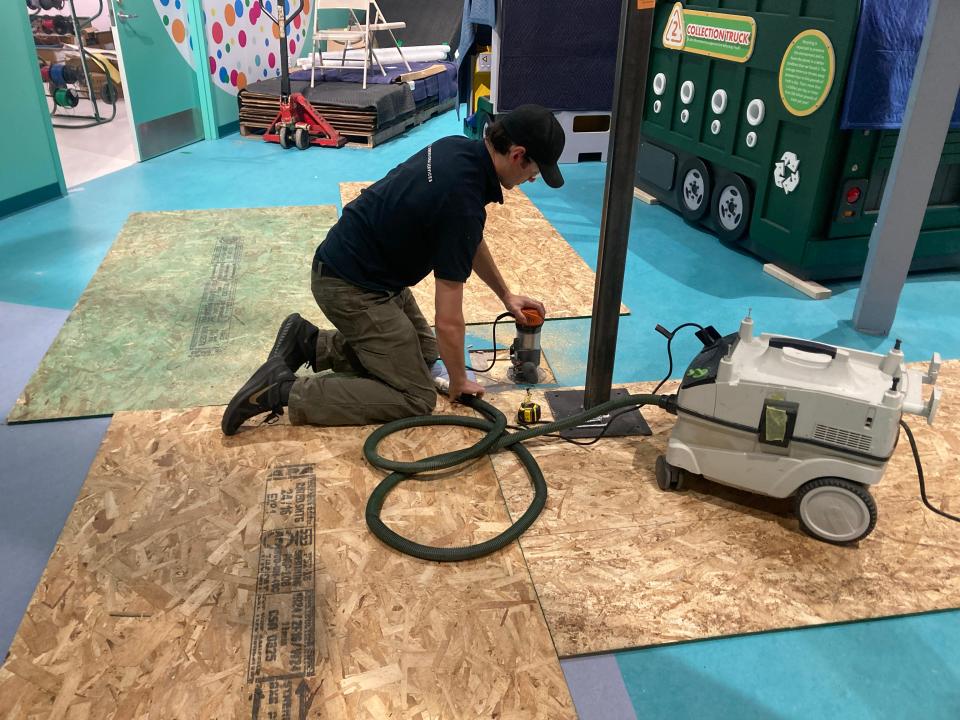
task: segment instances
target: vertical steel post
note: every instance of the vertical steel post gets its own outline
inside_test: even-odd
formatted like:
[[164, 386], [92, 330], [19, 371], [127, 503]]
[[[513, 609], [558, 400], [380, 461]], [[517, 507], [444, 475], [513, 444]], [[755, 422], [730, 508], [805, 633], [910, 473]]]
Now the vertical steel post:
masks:
[[610, 141], [604, 193], [596, 279], [583, 406], [589, 408], [607, 401], [610, 397], [633, 198], [633, 187], [638, 151], [654, 5], [654, 0], [624, 0], [622, 11]]
[[886, 335], [893, 325], [899, 300], [914, 253], [960, 86], [960, 46], [955, 35], [960, 28], [960, 0], [931, 0], [924, 36], [888, 180], [884, 192], [876, 224], [871, 234], [866, 265], [855, 307], [853, 322], [857, 330], [873, 335]]

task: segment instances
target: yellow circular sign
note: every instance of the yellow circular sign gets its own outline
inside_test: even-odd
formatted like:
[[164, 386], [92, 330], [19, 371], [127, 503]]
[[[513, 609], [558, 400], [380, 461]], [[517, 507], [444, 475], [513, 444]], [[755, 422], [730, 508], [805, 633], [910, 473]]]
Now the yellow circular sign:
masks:
[[824, 33], [818, 30], [807, 30], [798, 34], [789, 44], [782, 58], [779, 74], [779, 90], [781, 99], [786, 109], [795, 116], [807, 116], [817, 111], [824, 103], [832, 87], [835, 71], [835, 57], [832, 43]]

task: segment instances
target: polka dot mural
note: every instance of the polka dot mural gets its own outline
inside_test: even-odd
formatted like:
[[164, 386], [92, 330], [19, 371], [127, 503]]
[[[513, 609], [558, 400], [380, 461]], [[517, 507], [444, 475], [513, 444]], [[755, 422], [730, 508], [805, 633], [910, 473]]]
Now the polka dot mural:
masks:
[[181, 55], [191, 67], [195, 69], [195, 58], [192, 46], [192, 40], [188, 31], [188, 15], [186, 0], [153, 0], [159, 16]]
[[[262, 10], [257, 0], [202, 0], [205, 14], [208, 59], [214, 84], [234, 95], [248, 83], [279, 75], [278, 48], [279, 29]], [[309, 42], [306, 33], [312, 10], [312, 0], [304, 0], [303, 12], [288, 27], [289, 50], [295, 57], [305, 52], [304, 44]], [[264, 8], [275, 16], [277, 2], [284, 2], [287, 12], [295, 8], [298, 0], [264, 0]]]
[[[280, 75], [277, 55], [279, 30], [262, 10], [257, 0], [201, 0], [210, 75], [215, 85], [234, 95], [248, 83]], [[186, 0], [153, 0], [159, 15], [182, 56], [194, 68], [195, 62], [188, 26]], [[288, 27], [288, 49], [295, 57], [306, 51], [308, 21], [311, 17], [312, 0], [304, 0], [303, 12]], [[296, 6], [298, 0], [264, 0], [265, 9], [275, 16], [276, 2], [284, 2], [287, 12]]]

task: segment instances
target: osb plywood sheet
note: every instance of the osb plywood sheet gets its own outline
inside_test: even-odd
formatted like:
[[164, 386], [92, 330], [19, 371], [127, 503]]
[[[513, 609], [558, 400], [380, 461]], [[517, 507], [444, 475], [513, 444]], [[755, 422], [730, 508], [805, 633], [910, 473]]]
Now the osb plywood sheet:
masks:
[[[504, 191], [504, 204], [488, 204], [484, 238], [503, 278], [512, 291], [532, 297], [544, 303], [549, 318], [589, 317], [592, 313], [595, 276], [589, 267], [520, 189]], [[463, 305], [465, 322], [469, 324], [491, 323], [503, 310], [502, 303], [476, 274], [472, 274], [465, 285]], [[429, 275], [411, 290], [426, 318], [432, 323], [435, 312], [434, 305], [435, 286], [433, 276]], [[341, 198], [343, 207], [356, 198], [369, 182], [340, 183]], [[625, 305], [621, 305], [621, 314], [630, 312]]]
[[[218, 427], [222, 408], [116, 414], [0, 672], [0, 716], [12, 718], [159, 719], [305, 718], [331, 720], [399, 718], [573, 718], [576, 714], [518, 545], [479, 560], [452, 564], [429, 563], [402, 556], [371, 536], [362, 518], [367, 498], [382, 475], [363, 461], [360, 447], [370, 428], [293, 428], [284, 422], [223, 438]], [[383, 520], [421, 542], [453, 545], [480, 541], [503, 529], [509, 518], [489, 460], [471, 464], [464, 473], [404, 484], [389, 497]], [[384, 456], [410, 458], [469, 444], [477, 434], [456, 427], [395, 435], [382, 445]]]
[[300, 312], [313, 320], [323, 320], [310, 291], [310, 267], [315, 248], [337, 218], [333, 206], [317, 206], [141, 213], [131, 215], [111, 249], [8, 417], [9, 422], [102, 415], [122, 410], [177, 408], [226, 403], [266, 357], [282, 319], [291, 312]]
[[[659, 408], [642, 411], [655, 434], [650, 438], [608, 439], [583, 450], [565, 443], [542, 441], [529, 444], [545, 475], [550, 491], [544, 513], [520, 541], [560, 657], [671, 642], [960, 607], [960, 525], [932, 513], [922, 505], [913, 457], [906, 438], [902, 438], [882, 482], [871, 490], [879, 509], [878, 527], [856, 547], [836, 547], [812, 539], [800, 531], [790, 500], [767, 499], [695, 478], [682, 492], [662, 493], [655, 484], [655, 457], [664, 452], [674, 418]], [[907, 415], [918, 440], [931, 502], [949, 512], [960, 515], [960, 360], [945, 364], [939, 381], [945, 394], [935, 426]], [[526, 508], [532, 494], [523, 469], [507, 452], [494, 456], [494, 465], [514, 518]], [[653, 384], [631, 387], [631, 392], [650, 392]]]

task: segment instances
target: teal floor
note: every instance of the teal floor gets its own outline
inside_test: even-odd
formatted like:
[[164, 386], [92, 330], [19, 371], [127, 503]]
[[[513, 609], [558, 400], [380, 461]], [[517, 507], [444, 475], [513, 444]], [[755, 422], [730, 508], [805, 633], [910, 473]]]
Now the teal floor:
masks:
[[[651, 648], [563, 663], [582, 718], [756, 718], [960, 718], [960, 612], [951, 612]], [[236, 136], [195, 145], [84, 184], [63, 198], [0, 220], [0, 356], [0, 412], [5, 414], [132, 211], [339, 203], [338, 182], [376, 179], [434, 138], [459, 132], [457, 115], [449, 113], [380, 148], [280, 152], [279, 147]], [[856, 283], [830, 284], [835, 296], [816, 303], [762, 273], [759, 261], [721, 246], [713, 237], [693, 229], [668, 210], [635, 202], [623, 295], [632, 315], [621, 318], [614, 377], [617, 384], [657, 378], [667, 371], [663, 339], [652, 330], [657, 323], [670, 327], [688, 321], [713, 324], [723, 333], [732, 332], [749, 309], [759, 329], [872, 350], [885, 349], [899, 336], [909, 360], [927, 359], [933, 351], [960, 359], [960, 272], [913, 276], [905, 286], [891, 338], [862, 336], [850, 324], [857, 293]], [[107, 425], [80, 421], [21, 427], [0, 426], [0, 486], [6, 494], [0, 512], [0, 654], [5, 652]], [[538, 182], [525, 188], [542, 212], [593, 268], [596, 262], [605, 167], [597, 163], [564, 167], [567, 185], [555, 191]], [[584, 383], [590, 320], [548, 322], [541, 340], [560, 385]], [[677, 340], [674, 355], [682, 365], [699, 344], [690, 336]], [[45, 478], [43, 503], [36, 501], [32, 475]], [[478, 345], [488, 336], [489, 327], [473, 328], [470, 338]], [[618, 667], [621, 677], [611, 684], [609, 669]], [[290, 268], [291, 277], [301, 277], [303, 268]]]

